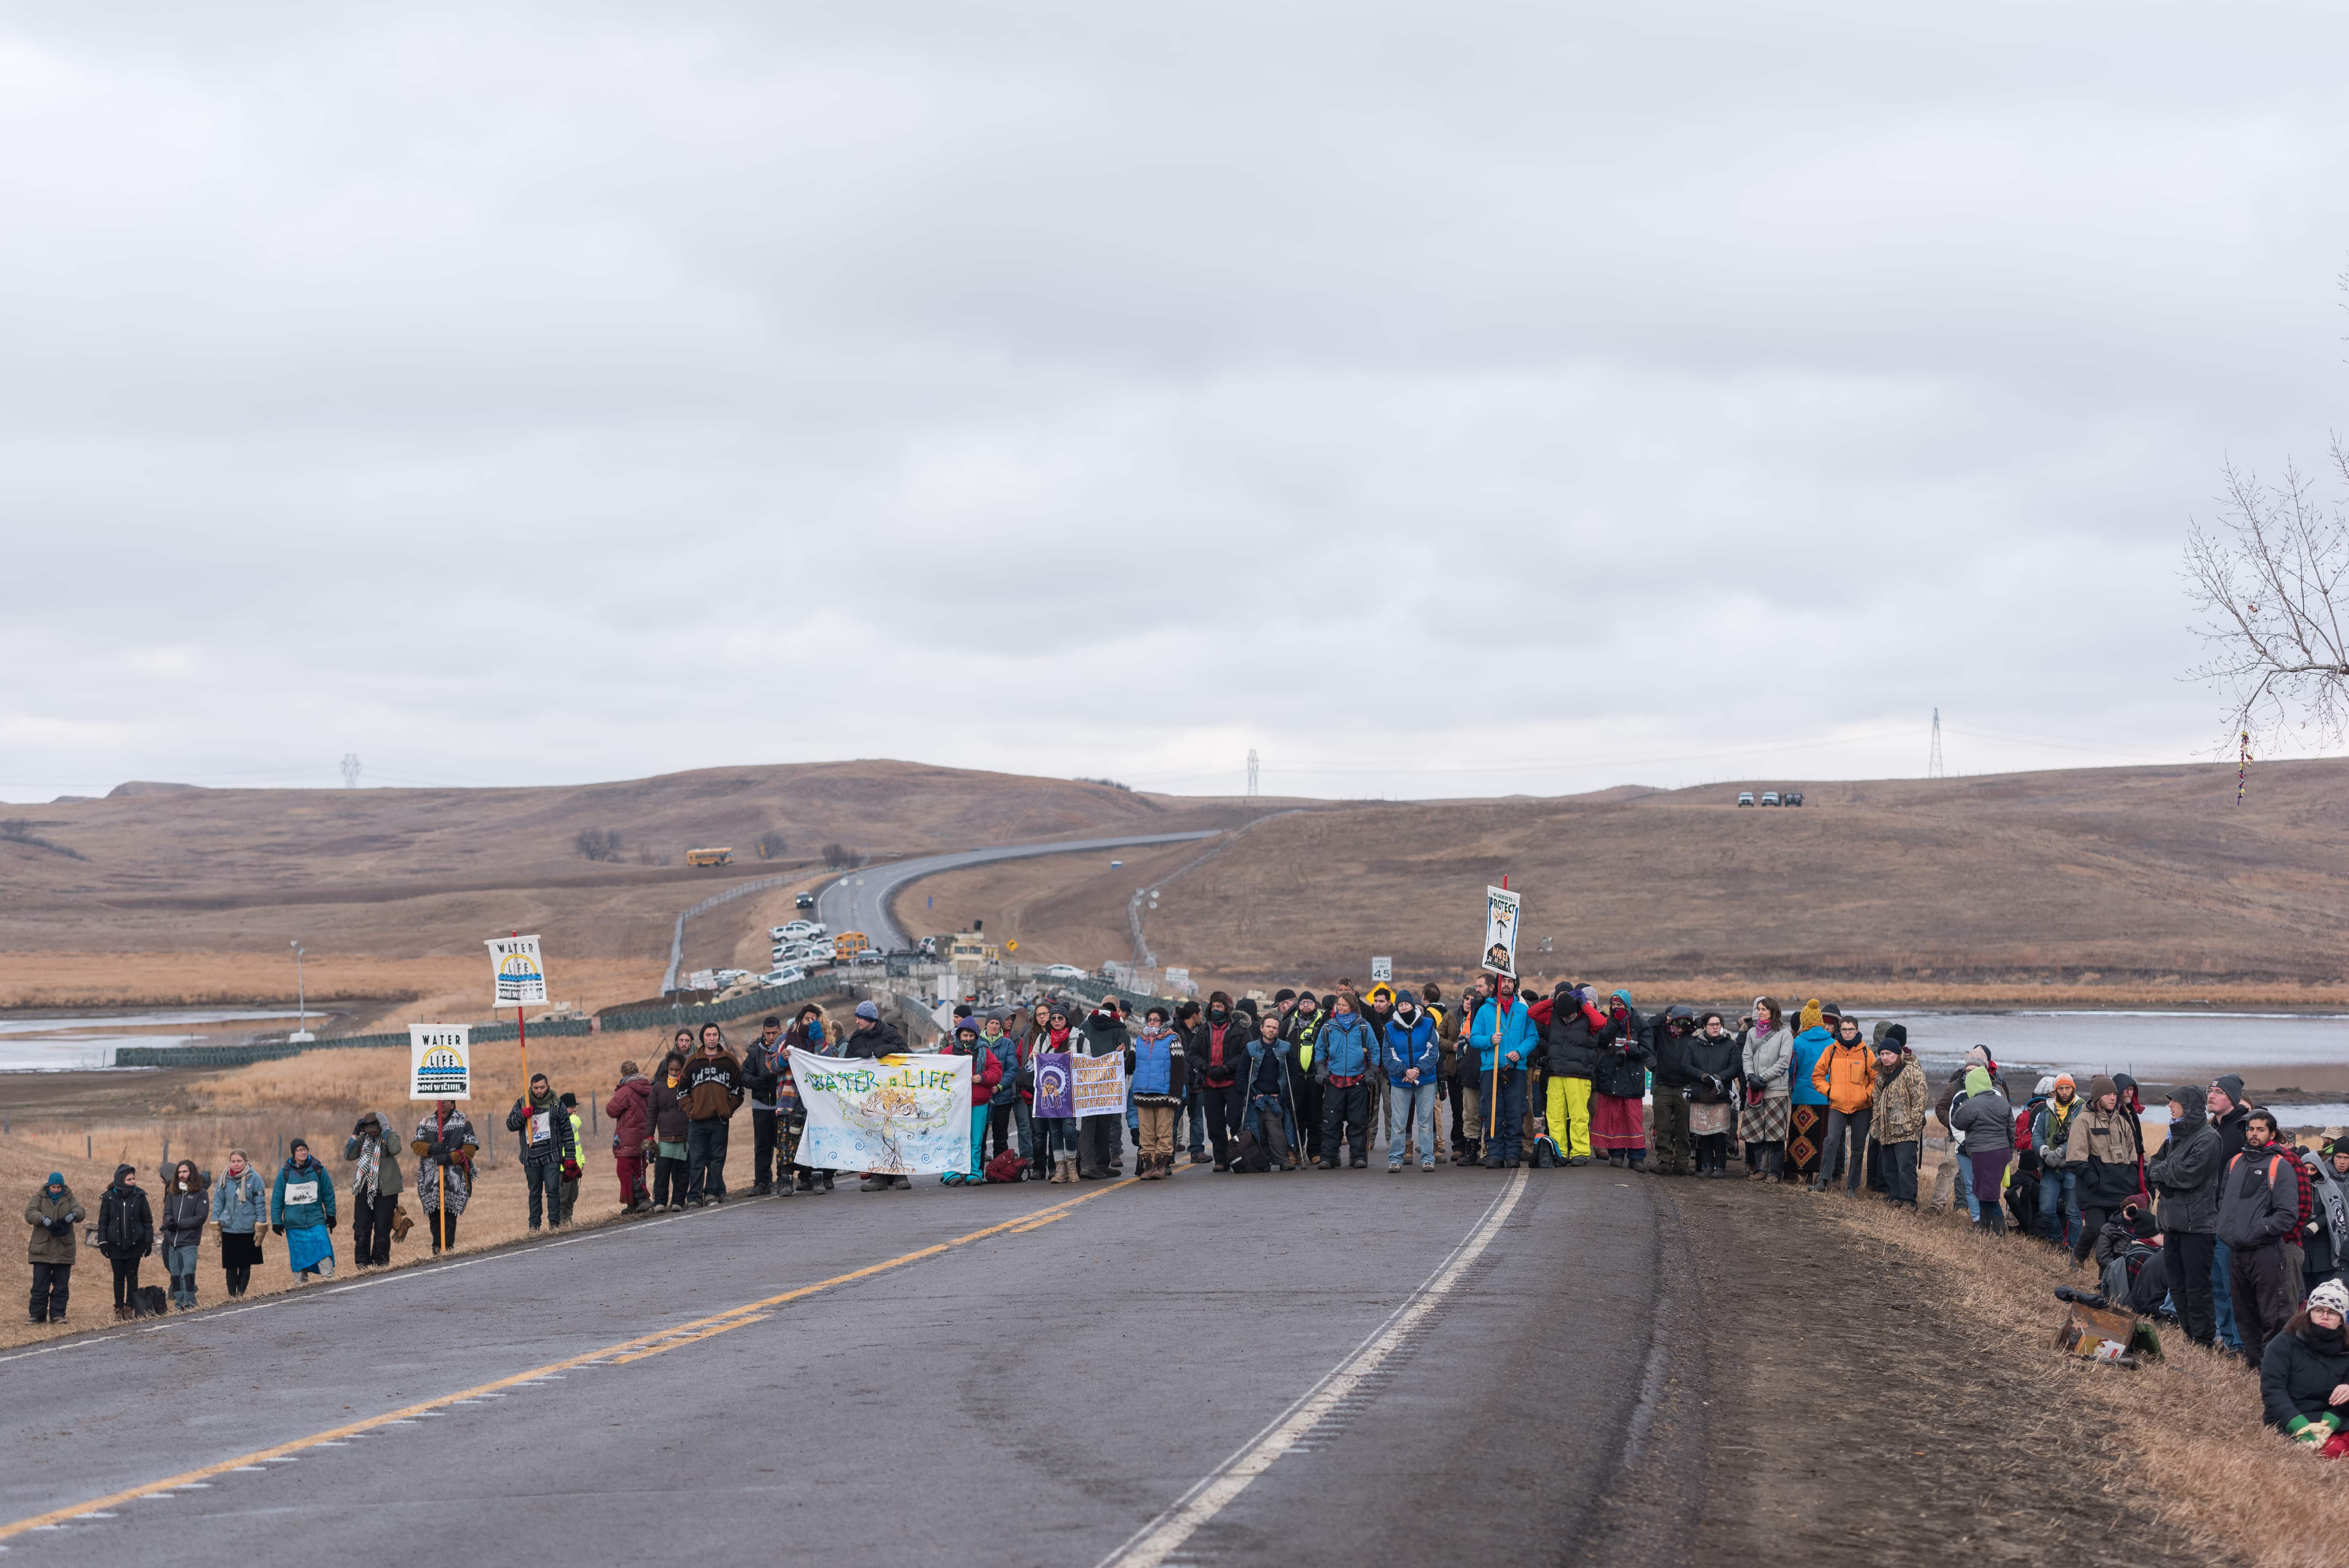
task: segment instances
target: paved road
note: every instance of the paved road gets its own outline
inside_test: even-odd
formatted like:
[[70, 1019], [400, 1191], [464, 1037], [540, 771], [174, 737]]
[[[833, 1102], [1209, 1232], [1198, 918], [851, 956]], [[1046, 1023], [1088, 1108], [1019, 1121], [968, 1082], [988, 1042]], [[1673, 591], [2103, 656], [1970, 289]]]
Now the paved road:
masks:
[[900, 889], [913, 882], [939, 872], [988, 862], [1080, 851], [1189, 841], [1218, 836], [1214, 830], [993, 847], [933, 855], [856, 870], [827, 886], [819, 895], [816, 918], [833, 934], [862, 930], [876, 947], [903, 950], [912, 943], [886, 914], [889, 899]]
[[1602, 1495], [1643, 1439], [1658, 1385], [1660, 1240], [1657, 1188], [1605, 1172], [1384, 1171], [1233, 1177], [1186, 1168], [1173, 1182], [1000, 1187], [759, 1200], [101, 1335], [47, 1351], [0, 1356], [0, 1539], [14, 1563], [238, 1565], [281, 1549], [444, 1563], [519, 1552], [596, 1566], [740, 1553], [864, 1564], [1548, 1562], [1594, 1547]]

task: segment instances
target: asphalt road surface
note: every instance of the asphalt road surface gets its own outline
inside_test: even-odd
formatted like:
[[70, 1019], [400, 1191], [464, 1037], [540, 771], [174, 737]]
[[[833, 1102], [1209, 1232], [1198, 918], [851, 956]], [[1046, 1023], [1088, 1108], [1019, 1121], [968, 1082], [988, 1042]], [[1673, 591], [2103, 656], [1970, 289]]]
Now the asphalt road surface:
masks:
[[833, 935], [852, 930], [864, 933], [873, 945], [885, 950], [907, 948], [912, 942], [886, 914], [889, 899], [907, 883], [944, 872], [988, 862], [1079, 851], [1181, 842], [1216, 837], [1215, 830], [999, 846], [933, 855], [853, 871], [824, 888], [819, 894], [816, 917]]
[[[13, 1563], [239, 1565], [281, 1551], [389, 1563], [532, 1559], [587, 1565], [722, 1560], [1065, 1564], [1550, 1562], [1599, 1551], [1613, 1568], [1660, 1558], [1634, 1539], [1604, 1539], [1609, 1496], [1659, 1442], [1671, 1200], [1618, 1172], [1386, 1171], [1217, 1176], [1186, 1165], [1173, 1181], [1009, 1186], [772, 1198], [623, 1226], [0, 1356], [0, 1541]], [[104, 1279], [77, 1269], [76, 1312], [106, 1296]], [[219, 1288], [208, 1243], [202, 1284]]]

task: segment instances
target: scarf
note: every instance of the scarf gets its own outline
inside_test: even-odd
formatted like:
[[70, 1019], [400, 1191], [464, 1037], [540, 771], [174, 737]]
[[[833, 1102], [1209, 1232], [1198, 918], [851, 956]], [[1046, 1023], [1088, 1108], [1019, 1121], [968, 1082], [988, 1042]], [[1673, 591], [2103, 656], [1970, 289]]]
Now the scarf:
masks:
[[2318, 1198], [2325, 1212], [2325, 1226], [2334, 1254], [2334, 1268], [2344, 1266], [2344, 1251], [2349, 1249], [2349, 1194], [2345, 1194], [2326, 1161], [2321, 1157], [2305, 1161], [2315, 1180]]
[[354, 1181], [355, 1194], [366, 1198], [372, 1198], [378, 1191], [381, 1147], [380, 1135], [371, 1134], [362, 1139]]

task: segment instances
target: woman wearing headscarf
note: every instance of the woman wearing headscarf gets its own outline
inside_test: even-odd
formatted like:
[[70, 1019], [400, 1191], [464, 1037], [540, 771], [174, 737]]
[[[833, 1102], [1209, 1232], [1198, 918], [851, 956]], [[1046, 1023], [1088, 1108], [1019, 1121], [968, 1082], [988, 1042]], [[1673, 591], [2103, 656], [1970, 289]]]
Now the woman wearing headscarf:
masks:
[[1645, 1028], [1627, 990], [1613, 992], [1606, 1021], [1597, 1035], [1598, 1054], [1592, 1079], [1590, 1139], [1595, 1156], [1603, 1153], [1611, 1166], [1636, 1168], [1644, 1166], [1647, 1139], [1643, 1112], [1651, 1053]]
[[1781, 1006], [1769, 995], [1755, 997], [1754, 1017], [1739, 1041], [1744, 1078], [1739, 1131], [1744, 1144], [1749, 1180], [1763, 1181], [1782, 1176], [1790, 1122], [1793, 1032], [1785, 1026]]
[[1806, 1001], [1797, 1017], [1791, 1050], [1788, 1134], [1784, 1158], [1780, 1163], [1782, 1179], [1795, 1181], [1816, 1178], [1821, 1167], [1830, 1108], [1828, 1095], [1813, 1081], [1816, 1064], [1833, 1044], [1834, 1030], [1827, 1021], [1835, 1011], [1814, 997]]
[[135, 1169], [127, 1163], [117, 1167], [112, 1181], [102, 1195], [98, 1226], [99, 1251], [112, 1264], [115, 1315], [119, 1321], [134, 1316], [140, 1262], [153, 1250], [155, 1229], [147, 1195], [138, 1187]]
[[2004, 1096], [1998, 1092], [1986, 1068], [1968, 1068], [1964, 1082], [1965, 1099], [1952, 1109], [1951, 1131], [1961, 1136], [1958, 1157], [1970, 1161], [1974, 1191], [1980, 1202], [1976, 1226], [2002, 1236], [2005, 1233], [2005, 1211], [2001, 1196], [2004, 1174], [2013, 1152], [2013, 1113]]
[[289, 1266], [303, 1284], [334, 1276], [336, 1262], [330, 1235], [337, 1222], [336, 1196], [331, 1177], [313, 1156], [305, 1139], [296, 1137], [289, 1141], [287, 1160], [275, 1177], [271, 1202], [272, 1230], [287, 1240]]
[[197, 1304], [196, 1271], [202, 1234], [211, 1214], [210, 1179], [185, 1159], [163, 1171], [160, 1224], [161, 1256], [170, 1280], [169, 1294], [172, 1305], [180, 1311], [193, 1310]]
[[472, 1182], [472, 1161], [479, 1144], [473, 1126], [453, 1100], [440, 1100], [420, 1119], [409, 1147], [419, 1159], [415, 1188], [421, 1210], [419, 1221], [430, 1241], [434, 1255], [454, 1247], [457, 1222], [465, 1210]]
[[26, 1219], [32, 1229], [28, 1244], [28, 1261], [31, 1266], [30, 1321], [36, 1325], [64, 1322], [69, 1293], [70, 1272], [76, 1258], [74, 1227], [85, 1218], [85, 1212], [60, 1173], [52, 1171], [26, 1205]]
[[220, 1252], [227, 1295], [232, 1299], [239, 1298], [249, 1289], [252, 1269], [264, 1258], [257, 1235], [267, 1222], [267, 1189], [243, 1149], [232, 1149], [224, 1173], [213, 1186], [211, 1207], [212, 1218], [220, 1228]]

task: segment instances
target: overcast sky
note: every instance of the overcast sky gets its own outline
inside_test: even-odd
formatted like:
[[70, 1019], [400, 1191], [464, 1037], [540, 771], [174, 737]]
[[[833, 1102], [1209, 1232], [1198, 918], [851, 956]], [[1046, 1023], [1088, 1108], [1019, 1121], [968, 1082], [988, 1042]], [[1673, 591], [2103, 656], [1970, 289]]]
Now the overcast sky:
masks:
[[1919, 774], [1936, 705], [1952, 771], [2184, 758], [2210, 746], [2219, 699], [2178, 676], [2198, 657], [2177, 568], [2189, 518], [2210, 516], [2221, 463], [2313, 462], [2345, 407], [2349, 13], [2335, 5], [1423, 5], [867, 4], [0, 7], [0, 799], [35, 801], [135, 778], [330, 786], [353, 751], [368, 783], [552, 783], [738, 762], [884, 756], [1232, 793], [1255, 747], [1268, 793], [1454, 796], [1719, 779]]

